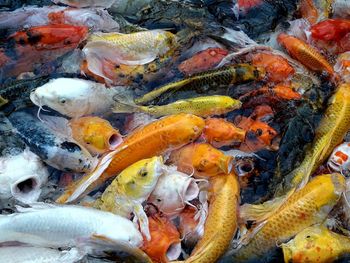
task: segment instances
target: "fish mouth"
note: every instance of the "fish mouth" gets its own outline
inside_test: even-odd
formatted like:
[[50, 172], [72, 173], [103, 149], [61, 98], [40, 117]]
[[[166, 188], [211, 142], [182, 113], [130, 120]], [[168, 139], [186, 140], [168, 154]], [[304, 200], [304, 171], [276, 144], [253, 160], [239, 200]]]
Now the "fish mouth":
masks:
[[186, 201], [190, 201], [196, 198], [199, 194], [199, 188], [197, 184], [194, 180], [191, 179], [189, 183], [185, 189], [184, 198]]
[[166, 256], [169, 261], [177, 260], [181, 253], [181, 243], [177, 242], [175, 243], [171, 243], [166, 252]]
[[30, 176], [23, 178], [22, 178], [16, 182], [11, 186], [11, 193], [14, 198], [24, 203], [29, 203], [37, 201], [40, 195], [41, 191], [40, 186], [40, 182], [36, 176], [34, 175], [30, 175]]
[[123, 141], [122, 136], [121, 136], [117, 133], [113, 133], [109, 136], [108, 141], [109, 149], [112, 150], [116, 149], [118, 145], [119, 146]]

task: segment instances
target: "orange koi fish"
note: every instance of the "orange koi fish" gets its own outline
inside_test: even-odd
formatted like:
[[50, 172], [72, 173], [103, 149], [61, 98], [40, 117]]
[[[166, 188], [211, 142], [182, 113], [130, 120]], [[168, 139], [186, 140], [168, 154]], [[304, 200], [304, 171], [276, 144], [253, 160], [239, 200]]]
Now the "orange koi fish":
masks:
[[114, 129], [108, 121], [97, 117], [83, 117], [76, 119], [72, 119], [70, 122], [70, 126], [72, 130], [72, 135], [75, 140], [80, 143], [93, 154], [101, 154], [107, 152], [107, 151], [116, 149], [117, 146], [122, 143], [122, 137], [118, 130]]
[[330, 77], [336, 77], [335, 73], [332, 66], [329, 63], [318, 51], [303, 41], [295, 37], [288, 35], [284, 33], [280, 33], [277, 39], [280, 44], [284, 47], [291, 56], [300, 62], [309, 69], [313, 71], [322, 73], [324, 71], [328, 73]]
[[189, 174], [193, 174], [195, 177], [206, 178], [219, 175], [225, 175], [229, 173], [232, 167], [232, 157], [226, 155], [209, 144], [205, 143], [194, 143], [185, 146], [179, 149], [172, 152], [169, 158], [169, 162], [176, 165], [178, 170], [185, 173]]
[[116, 150], [110, 152], [102, 158], [94, 171], [84, 177], [66, 190], [66, 192], [56, 201], [60, 203], [71, 202], [75, 200], [83, 194], [88, 192], [99, 186], [109, 179], [114, 177], [120, 172], [132, 164], [140, 160], [163, 154], [168, 151], [174, 150], [187, 144], [197, 139], [201, 134], [205, 124], [203, 118], [188, 114], [178, 114], [166, 117], [153, 122], [143, 127], [137, 129], [125, 138], [124, 142], [118, 146]]
[[302, 0], [300, 1], [299, 10], [300, 16], [305, 19], [308, 20], [311, 25], [315, 24], [316, 23], [319, 16], [319, 13], [316, 7], [313, 2], [313, 0]]
[[229, 122], [224, 119], [216, 118], [210, 118], [205, 120], [205, 127], [202, 135], [203, 139], [212, 145], [217, 148], [228, 145], [231, 145], [236, 142], [240, 142], [244, 141], [245, 135], [245, 131], [241, 129], [236, 127], [233, 123]]
[[181, 252], [181, 244], [180, 235], [178, 231], [171, 221], [164, 217], [162, 217], [156, 214], [148, 218], [149, 222], [149, 228], [151, 236], [151, 240], [144, 239], [143, 245], [141, 248], [154, 262], [159, 263], [166, 263], [170, 261], [175, 260], [180, 256]]
[[212, 69], [219, 64], [222, 60], [222, 59], [228, 55], [228, 51], [224, 49], [218, 48], [209, 48], [195, 54], [194, 56], [182, 62], [178, 67], [179, 70], [186, 75], [189, 75], [205, 71]]
[[267, 76], [269, 81], [274, 82], [280, 82], [284, 81], [292, 76], [295, 72], [294, 68], [290, 65], [286, 59], [281, 56], [273, 54], [267, 53], [257, 53], [252, 56], [252, 64], [257, 67], [261, 67], [265, 68]]

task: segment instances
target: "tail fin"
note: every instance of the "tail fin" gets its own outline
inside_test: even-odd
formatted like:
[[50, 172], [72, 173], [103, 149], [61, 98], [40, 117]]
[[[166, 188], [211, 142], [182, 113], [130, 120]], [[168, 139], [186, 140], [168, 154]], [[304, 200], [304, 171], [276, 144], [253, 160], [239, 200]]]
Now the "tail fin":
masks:
[[145, 112], [141, 109], [144, 107], [129, 103], [125, 103], [118, 100], [116, 100], [116, 103], [113, 109], [113, 112], [116, 113], [126, 113], [141, 112]]

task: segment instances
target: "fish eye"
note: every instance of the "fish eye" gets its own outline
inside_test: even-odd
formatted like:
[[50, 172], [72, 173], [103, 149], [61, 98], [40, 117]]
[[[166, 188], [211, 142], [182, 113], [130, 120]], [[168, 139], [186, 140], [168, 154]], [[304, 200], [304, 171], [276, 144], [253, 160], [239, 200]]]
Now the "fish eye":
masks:
[[65, 98], [61, 98], [59, 102], [62, 104], [65, 104], [66, 103], [66, 99]]
[[263, 132], [262, 129], [257, 129], [256, 131], [256, 135], [259, 136], [261, 136]]
[[146, 177], [148, 173], [147, 170], [143, 169], [142, 168], [139, 172], [139, 175], [142, 177]]

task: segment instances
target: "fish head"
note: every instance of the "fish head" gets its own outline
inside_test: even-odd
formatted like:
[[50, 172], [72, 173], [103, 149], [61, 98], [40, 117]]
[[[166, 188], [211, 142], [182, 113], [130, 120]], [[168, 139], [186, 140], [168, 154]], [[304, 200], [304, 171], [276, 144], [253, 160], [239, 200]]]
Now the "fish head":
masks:
[[121, 189], [123, 189], [125, 195], [129, 197], [134, 199], [147, 198], [154, 189], [159, 178], [163, 173], [163, 159], [160, 155], [152, 158], [139, 161], [124, 170], [117, 178]]
[[[48, 172], [42, 163], [39, 157], [34, 154], [27, 149], [26, 148], [23, 152], [17, 155], [13, 156], [2, 157], [0, 161], [1, 165], [0, 166], [0, 197], [5, 198], [9, 198], [11, 197], [24, 203], [31, 203], [37, 201], [40, 195], [42, 186], [47, 182]], [[21, 169], [17, 169], [20, 165]]]
[[164, 217], [157, 215], [153, 215], [155, 216], [149, 217], [149, 226], [151, 237], [151, 241], [144, 241], [142, 248], [154, 261], [159, 262], [166, 262], [170, 261], [175, 260], [180, 256], [181, 252], [181, 246], [180, 235], [176, 227], [171, 221]]
[[86, 81], [77, 79], [61, 78], [57, 78], [59, 79], [54, 79], [47, 83], [42, 86], [38, 87], [35, 91], [31, 92], [30, 98], [34, 104], [40, 107], [46, 106], [64, 115], [71, 117], [78, 117], [83, 115], [87, 113], [89, 108], [89, 99], [91, 95], [91, 84]]
[[335, 148], [333, 152], [329, 158], [327, 165], [334, 171], [335, 171], [339, 172], [343, 170], [343, 168], [348, 167], [350, 162], [349, 155], [350, 157], [350, 143], [346, 142], [342, 144]]

